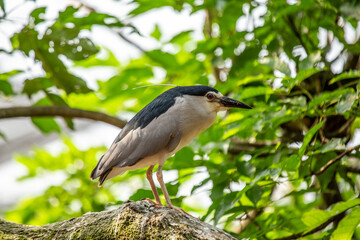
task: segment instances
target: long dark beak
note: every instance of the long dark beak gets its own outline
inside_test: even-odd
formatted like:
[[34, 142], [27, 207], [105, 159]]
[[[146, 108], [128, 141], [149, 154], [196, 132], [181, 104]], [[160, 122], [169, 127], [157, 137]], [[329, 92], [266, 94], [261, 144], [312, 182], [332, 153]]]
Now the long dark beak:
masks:
[[251, 107], [246, 104], [236, 100], [226, 97], [222, 97], [219, 99], [221, 104], [225, 107], [233, 108], [237, 108], [252, 109], [252, 107]]

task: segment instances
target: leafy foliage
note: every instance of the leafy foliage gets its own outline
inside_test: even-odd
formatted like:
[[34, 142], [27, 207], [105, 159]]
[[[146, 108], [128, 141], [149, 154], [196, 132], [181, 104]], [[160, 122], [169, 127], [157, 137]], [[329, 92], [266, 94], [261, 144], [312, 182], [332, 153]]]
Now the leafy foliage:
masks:
[[[128, 15], [130, 20], [157, 8], [170, 7], [175, 11], [206, 12], [203, 39], [196, 40], [191, 31], [180, 32], [168, 40], [164, 38], [160, 26], [155, 25], [150, 37], [159, 42], [159, 47], [145, 52], [139, 57], [121, 66], [110, 50], [95, 45], [90, 38], [83, 37], [82, 31], [91, 31], [92, 25], [100, 25], [114, 31], [131, 28], [134, 34], [140, 34], [133, 26], [124, 24], [114, 16], [87, 9], [87, 15], [78, 14], [82, 8], [67, 7], [43, 33], [37, 27], [47, 20], [42, 17], [47, 8], [37, 8], [31, 13], [28, 24], [11, 38], [13, 52], [20, 52], [42, 64], [44, 75], [33, 79], [24, 79], [23, 89], [17, 93], [8, 79], [21, 73], [16, 71], [0, 74], [0, 94], [7, 96], [25, 94], [30, 98], [42, 92], [44, 97], [37, 104], [67, 105], [87, 109], [101, 109], [113, 114], [126, 111], [137, 112], [168, 86], [137, 88], [157, 82], [178, 85], [210, 84], [225, 94], [253, 106], [250, 111], [233, 110], [230, 114], [220, 115], [215, 123], [188, 146], [180, 151], [165, 164], [166, 170], [176, 170], [178, 179], [167, 184], [169, 192], [177, 205], [202, 215], [202, 219], [219, 225], [239, 238], [264, 239], [294, 239], [300, 237], [307, 239], [359, 239], [359, 147], [347, 150], [360, 121], [359, 40], [359, 19], [356, 13], [360, 7], [358, 1], [222, 1], [163, 1], [137, 0], [132, 2], [134, 9]], [[88, 211], [99, 211], [120, 201], [110, 190], [112, 182], [99, 189], [87, 177], [95, 163], [95, 156], [100, 149], [92, 148], [84, 152], [79, 151], [67, 140], [68, 150], [56, 157], [37, 149], [33, 156], [17, 158], [30, 170], [27, 178], [39, 176], [44, 171], [62, 171], [66, 179], [58, 186], [51, 187], [41, 196], [21, 202], [16, 209], [5, 214], [8, 219], [23, 223], [42, 224], [80, 215]], [[84, 80], [74, 74], [64, 62], [64, 57], [78, 67], [89, 68], [104, 66], [113, 68], [116, 72], [114, 76], [98, 82], [99, 90], [90, 89]], [[205, 172], [206, 176], [192, 187], [191, 192], [205, 191], [211, 200], [210, 208], [192, 205], [182, 196], [177, 195], [178, 189]], [[43, 133], [60, 130], [54, 119], [32, 119]], [[151, 196], [151, 190], [141, 188], [132, 195], [132, 201]], [[145, 170], [138, 170], [116, 180], [144, 175]], [[346, 34], [350, 26], [358, 34], [351, 39]], [[155, 72], [160, 70], [166, 74], [164, 78], [157, 79]], [[99, 58], [99, 50], [107, 52], [108, 58]], [[337, 49], [339, 53], [330, 60], [329, 54]], [[0, 7], [5, 12], [4, 4], [0, 0]], [[168, 51], [170, 45], [176, 51]]]

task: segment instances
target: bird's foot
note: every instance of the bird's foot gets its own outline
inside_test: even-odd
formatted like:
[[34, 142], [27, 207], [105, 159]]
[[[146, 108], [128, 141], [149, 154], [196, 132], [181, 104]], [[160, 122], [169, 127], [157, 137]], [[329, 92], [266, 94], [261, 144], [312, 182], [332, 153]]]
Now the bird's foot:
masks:
[[179, 212], [183, 215], [187, 215], [191, 217], [196, 218], [194, 217], [182, 209], [182, 208], [171, 205], [167, 205], [167, 207], [168, 207], [175, 210]]
[[145, 198], [141, 200], [145, 200], [151, 202], [153, 204], [154, 204], [155, 209], [156, 208], [160, 208], [163, 207], [162, 203], [158, 203], [148, 198]]

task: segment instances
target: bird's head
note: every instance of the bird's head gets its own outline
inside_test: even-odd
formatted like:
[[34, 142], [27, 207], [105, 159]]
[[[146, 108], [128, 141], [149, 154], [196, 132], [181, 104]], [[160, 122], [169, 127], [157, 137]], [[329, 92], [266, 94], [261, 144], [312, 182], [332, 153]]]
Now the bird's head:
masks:
[[212, 106], [217, 111], [222, 111], [233, 108], [237, 108], [252, 109], [251, 107], [244, 103], [225, 96], [223, 96], [220, 92], [208, 91], [204, 96], [205, 99], [211, 107]]
[[251, 107], [246, 104], [228, 97], [224, 96], [217, 90], [211, 87], [198, 85], [196, 86], [178, 87], [174, 88], [183, 95], [189, 97], [192, 101], [196, 102], [197, 105], [207, 109], [210, 111], [216, 111], [214, 112], [222, 111], [233, 108], [237, 108], [252, 109]]

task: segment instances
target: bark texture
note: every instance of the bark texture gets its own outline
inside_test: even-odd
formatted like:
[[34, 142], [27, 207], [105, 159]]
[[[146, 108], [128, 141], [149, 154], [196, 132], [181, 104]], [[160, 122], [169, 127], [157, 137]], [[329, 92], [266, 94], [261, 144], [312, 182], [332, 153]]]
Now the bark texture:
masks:
[[63, 222], [59, 222], [42, 226], [34, 226], [18, 224], [5, 221], [0, 219], [0, 239], [157, 239], [214, 239], [225, 240], [236, 239], [227, 233], [197, 219], [186, 215], [183, 215], [177, 211], [165, 207], [161, 208], [156, 208], [154, 204], [148, 201], [145, 200], [136, 202], [130, 201], [121, 205], [118, 209], [100, 212], [90, 212], [78, 218], [74, 218]]
[[40, 117], [57, 116], [69, 118], [82, 118], [89, 119], [97, 121], [101, 121], [115, 126], [121, 128], [125, 126], [126, 122], [117, 118], [100, 112], [92, 111], [85, 110], [76, 108], [72, 108], [65, 106], [30, 106], [28, 107], [18, 107], [4, 108], [0, 108], [0, 119], [6, 118], [25, 117]]

